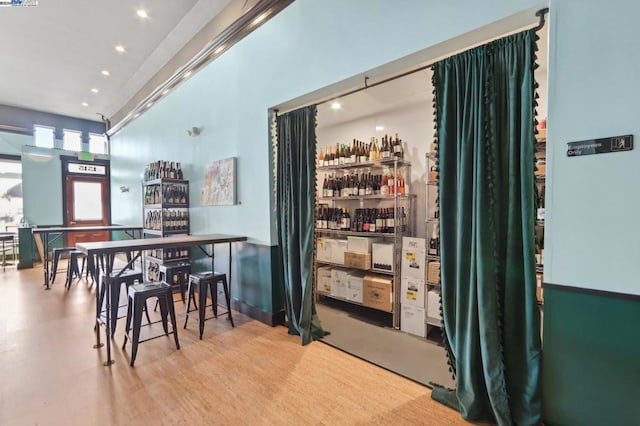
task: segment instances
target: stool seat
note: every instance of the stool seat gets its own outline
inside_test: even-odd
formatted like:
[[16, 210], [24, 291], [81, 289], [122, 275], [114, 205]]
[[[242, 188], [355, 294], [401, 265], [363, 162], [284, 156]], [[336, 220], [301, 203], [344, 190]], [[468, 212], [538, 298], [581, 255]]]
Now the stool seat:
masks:
[[[218, 309], [217, 288], [218, 284], [222, 284], [226, 302], [227, 311], [220, 314], [227, 313], [227, 318], [234, 327], [230, 304], [230, 293], [227, 281], [226, 274], [217, 272], [208, 271], [208, 272], [190, 274], [189, 278], [187, 304], [185, 318], [184, 328], [186, 329], [190, 313], [197, 310], [199, 319], [199, 338], [202, 339], [205, 321], [214, 318], [218, 318]], [[206, 307], [211, 307], [213, 312], [214, 317], [206, 318]], [[206, 305], [207, 295], [208, 290], [211, 295], [212, 301], [211, 305]], [[196, 303], [195, 295], [196, 291], [198, 294], [198, 303]], [[194, 307], [195, 308], [191, 309], [191, 303], [193, 299]]]
[[[142, 312], [146, 304], [147, 299], [154, 297], [158, 297], [161, 313], [161, 321], [150, 322], [149, 325], [162, 322], [165, 337], [173, 333], [176, 347], [179, 351], [180, 348], [177, 331], [175, 312], [173, 301], [173, 294], [171, 286], [164, 282], [148, 282], [129, 286], [128, 291], [128, 306], [126, 324], [126, 332], [122, 348], [125, 349], [127, 341], [131, 340], [132, 344], [132, 348], [130, 364], [133, 368], [137, 354], [138, 344], [150, 340], [164, 336], [162, 335], [155, 336], [144, 340], [140, 340], [140, 335]], [[169, 333], [168, 326], [168, 317], [171, 318], [172, 329]]]

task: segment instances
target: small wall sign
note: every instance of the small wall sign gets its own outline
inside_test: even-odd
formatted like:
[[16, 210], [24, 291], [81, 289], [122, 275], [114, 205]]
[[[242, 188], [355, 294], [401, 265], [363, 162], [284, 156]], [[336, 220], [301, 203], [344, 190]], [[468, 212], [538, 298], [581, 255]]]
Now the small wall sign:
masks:
[[633, 135], [625, 135], [623, 136], [619, 136], [596, 139], [587, 140], [567, 143], [567, 156], [571, 157], [616, 152], [625, 151], [629, 151], [633, 149]]

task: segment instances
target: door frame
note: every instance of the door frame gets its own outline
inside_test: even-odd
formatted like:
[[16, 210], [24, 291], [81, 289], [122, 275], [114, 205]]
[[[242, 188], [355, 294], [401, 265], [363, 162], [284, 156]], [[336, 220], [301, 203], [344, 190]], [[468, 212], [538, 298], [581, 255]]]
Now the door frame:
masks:
[[105, 166], [105, 175], [98, 175], [103, 176], [107, 179], [106, 191], [107, 209], [106, 208], [108, 222], [111, 223], [111, 199], [110, 188], [110, 160], [96, 159], [89, 161], [80, 160], [76, 157], [70, 156], [60, 156], [61, 161], [62, 179], [62, 208], [63, 226], [69, 226], [66, 209], [68, 195], [66, 186], [66, 180], [68, 176], [88, 177], [97, 175], [88, 173], [86, 174], [83, 173], [69, 172], [69, 164], [71, 163], [92, 166]]

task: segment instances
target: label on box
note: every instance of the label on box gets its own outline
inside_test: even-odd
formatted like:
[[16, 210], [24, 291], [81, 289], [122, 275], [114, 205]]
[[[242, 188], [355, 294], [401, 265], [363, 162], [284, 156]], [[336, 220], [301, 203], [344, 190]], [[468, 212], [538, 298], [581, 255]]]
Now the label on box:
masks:
[[424, 252], [426, 249], [426, 240], [423, 238], [403, 237], [402, 249], [411, 251], [420, 252], [420, 251]]
[[426, 331], [425, 326], [425, 310], [422, 308], [403, 304], [401, 307], [401, 330], [408, 333], [424, 337]]
[[425, 251], [405, 250], [403, 248], [402, 255], [401, 273], [403, 277], [423, 278], [425, 274]]
[[423, 280], [414, 278], [406, 277], [403, 276], [401, 280], [401, 304], [409, 304], [417, 307], [424, 308], [425, 292], [425, 284]]

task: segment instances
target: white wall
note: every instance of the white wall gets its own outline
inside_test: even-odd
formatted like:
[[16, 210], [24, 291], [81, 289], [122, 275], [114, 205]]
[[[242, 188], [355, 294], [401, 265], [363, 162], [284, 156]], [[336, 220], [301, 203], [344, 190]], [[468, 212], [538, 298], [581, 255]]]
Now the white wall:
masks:
[[[355, 120], [327, 127], [323, 126], [323, 121], [327, 115], [334, 113], [327, 108], [319, 108], [317, 119], [318, 123], [317, 134], [318, 147], [323, 148], [328, 145], [334, 145], [338, 142], [345, 143], [355, 138], [362, 141], [369, 142], [371, 137], [375, 136], [379, 139], [387, 133], [393, 136], [396, 132], [405, 144], [405, 160], [411, 162], [410, 192], [416, 195], [414, 210], [415, 214], [414, 221], [415, 237], [425, 237], [425, 223], [426, 191], [425, 179], [426, 161], [425, 156], [428, 151], [433, 140], [434, 126], [432, 100], [428, 100], [417, 103], [409, 103], [403, 106], [380, 114], [376, 114]], [[429, 78], [424, 78], [424, 86], [419, 90], [426, 91], [431, 95], [432, 87], [430, 78], [431, 72], [428, 72]], [[325, 172], [319, 172], [318, 176], [320, 189]], [[379, 132], [375, 131], [376, 125], [383, 125], [386, 130]], [[348, 99], [341, 99], [343, 104], [348, 103]]]
[[[552, 0], [551, 7], [549, 82], [548, 177], [545, 270], [545, 282], [640, 295], [640, 192], [635, 185], [640, 181], [640, 107], [640, 85], [638, 79], [640, 72], [640, 27], [637, 20], [640, 15], [640, 3], [634, 0], [607, 2], [592, 0]], [[636, 137], [634, 151], [568, 158], [566, 154], [566, 143], [576, 141], [631, 133]]]
[[[113, 192], [113, 222], [140, 224], [140, 175], [146, 163], [159, 159], [178, 160], [193, 168], [185, 174], [191, 181], [191, 197], [198, 195], [205, 163], [233, 155], [238, 157], [239, 194], [242, 205], [230, 207], [199, 207], [192, 210], [192, 232], [224, 232], [248, 235], [252, 241], [276, 245], [273, 213], [270, 207], [270, 142], [268, 136], [268, 109], [313, 92], [315, 97], [336, 91], [330, 85], [398, 60], [378, 72], [395, 72], [411, 63], [432, 59], [453, 50], [518, 27], [524, 21], [535, 22], [534, 12], [547, 2], [536, 0], [495, 0], [480, 2], [405, 0], [399, 8], [397, 2], [378, 0], [298, 0], [221, 56], [112, 138], [112, 153], [113, 186], [130, 185], [132, 191], [125, 196]], [[186, 129], [194, 125], [203, 126], [202, 136], [192, 139], [186, 137]]]

